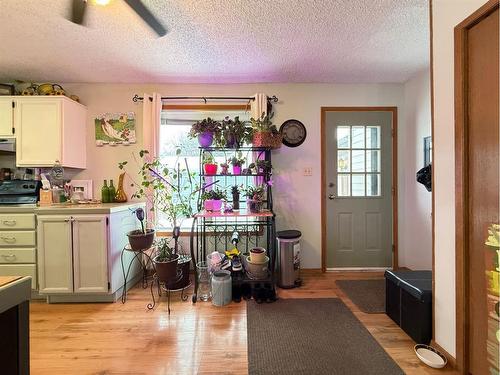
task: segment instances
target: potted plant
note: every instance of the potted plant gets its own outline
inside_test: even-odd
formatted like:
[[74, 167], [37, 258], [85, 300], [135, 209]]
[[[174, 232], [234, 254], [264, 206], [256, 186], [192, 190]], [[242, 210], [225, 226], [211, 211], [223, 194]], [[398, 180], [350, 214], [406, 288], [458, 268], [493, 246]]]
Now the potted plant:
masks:
[[264, 180], [269, 180], [272, 169], [272, 166], [270, 161], [258, 159], [253, 163], [250, 164], [249, 167], [251, 170], [255, 171], [256, 176], [255, 181], [256, 181], [256, 185], [260, 185], [264, 183], [266, 181]]
[[216, 138], [220, 135], [221, 126], [219, 122], [212, 119], [209, 117], [193, 124], [190, 130], [189, 135], [190, 138], [198, 138], [198, 141], [201, 147], [206, 148], [211, 146], [214, 140], [214, 136]]
[[231, 187], [231, 189], [233, 210], [239, 210], [239, 204], [240, 194], [239, 187], [236, 185], [235, 185]]
[[239, 148], [246, 142], [250, 143], [252, 139], [251, 140], [252, 129], [248, 122], [239, 120], [241, 119], [237, 115], [234, 119], [230, 119], [227, 115], [221, 123], [221, 138], [219, 144], [224, 147], [233, 148]]
[[157, 250], [157, 255], [153, 259], [157, 275], [160, 282], [164, 282], [168, 288], [178, 277], [178, 273], [177, 269], [179, 257], [169, 245], [167, 238], [162, 238], [158, 241]]
[[252, 186], [245, 189], [245, 195], [247, 198], [247, 208], [249, 212], [254, 213], [258, 213], [262, 211], [262, 202], [263, 204], [265, 190], [263, 185], [256, 186]]
[[[173, 167], [163, 164], [159, 158], [150, 158], [148, 150], [142, 150], [138, 153], [143, 164], [139, 166], [138, 174], [140, 179], [136, 181], [128, 172], [127, 175], [132, 181], [131, 187], [136, 189], [131, 198], [146, 199], [148, 209], [154, 213], [161, 213], [172, 227], [172, 237], [174, 241], [173, 254], [179, 254], [178, 241], [183, 220], [192, 217], [196, 207], [197, 197], [196, 193], [201, 189], [193, 184], [196, 175], [190, 172], [186, 159], [184, 159], [184, 168], [177, 159]], [[185, 288], [189, 283], [189, 263], [192, 259], [188, 256], [181, 256], [178, 262], [179, 268], [182, 272], [182, 278], [169, 288], [174, 289]], [[120, 169], [124, 170], [127, 165], [126, 161], [118, 164]], [[176, 153], [179, 157], [182, 150], [178, 149]]]
[[221, 174], [224, 175], [229, 175], [229, 173], [228, 168], [229, 170], [229, 164], [227, 163], [222, 163], [220, 164], [221, 170]]
[[245, 163], [246, 159], [247, 158], [243, 158], [241, 152], [238, 152], [238, 154], [231, 158], [229, 161], [232, 164], [233, 172], [234, 175], [241, 175], [242, 171], [242, 165]]
[[147, 229], [144, 222], [145, 218], [145, 214], [143, 208], [138, 208], [135, 212], [137, 218], [141, 224], [141, 229], [131, 231], [127, 233], [128, 238], [131, 249], [135, 251], [139, 251], [148, 249], [152, 246], [154, 239], [155, 232], [154, 229]]
[[253, 131], [252, 139], [252, 143], [254, 147], [267, 147], [275, 149], [281, 147], [282, 136], [275, 125], [271, 121], [275, 113], [268, 114], [262, 113], [261, 117], [258, 119], [251, 118], [251, 123]]
[[217, 212], [221, 210], [223, 201], [226, 197], [225, 192], [217, 188], [213, 188], [212, 190], [206, 191], [202, 194], [202, 198], [204, 201], [204, 207], [206, 211], [210, 211]]
[[206, 175], [216, 175], [217, 173], [217, 164], [214, 160], [214, 158], [211, 153], [205, 152], [203, 156], [204, 171]]

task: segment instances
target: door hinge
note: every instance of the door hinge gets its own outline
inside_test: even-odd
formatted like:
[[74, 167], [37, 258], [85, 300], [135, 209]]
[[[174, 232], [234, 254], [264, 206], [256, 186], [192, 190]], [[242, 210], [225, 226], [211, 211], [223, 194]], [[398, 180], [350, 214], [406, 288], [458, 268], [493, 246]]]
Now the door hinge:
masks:
[[392, 127], [391, 132], [391, 136], [394, 137], [395, 135], [395, 131]]
[[393, 243], [392, 248], [392, 252], [395, 253], [395, 246]]
[[12, 127], [12, 134], [15, 134], [15, 129], [16, 128]]
[[15, 101], [12, 101], [12, 108], [15, 108], [16, 104], [15, 105]]
[[109, 292], [111, 288], [109, 280], [107, 284], [108, 286], [108, 290]]
[[391, 187], [391, 192], [394, 197], [395, 194], [395, 188], [393, 187]]
[[106, 225], [109, 225], [109, 219], [110, 218], [106, 217]]

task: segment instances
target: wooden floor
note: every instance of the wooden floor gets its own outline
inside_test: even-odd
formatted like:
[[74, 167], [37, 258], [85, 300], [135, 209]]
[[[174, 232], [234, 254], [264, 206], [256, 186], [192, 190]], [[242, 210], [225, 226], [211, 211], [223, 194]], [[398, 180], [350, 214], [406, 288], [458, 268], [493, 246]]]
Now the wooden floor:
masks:
[[[31, 367], [33, 375], [44, 374], [50, 375], [63, 374], [128, 374], [132, 375], [201, 374], [247, 374], [247, 352], [246, 307], [245, 302], [217, 308], [208, 303], [181, 302], [178, 296], [174, 296], [169, 318], [166, 309], [166, 301], [162, 300], [154, 311], [147, 311], [146, 306], [150, 299], [149, 291], [136, 286], [131, 290], [127, 304], [71, 304], [49, 305], [43, 302], [31, 302]], [[335, 273], [303, 272], [303, 287], [298, 289], [278, 291], [281, 298], [341, 298], [389, 354], [407, 374], [452, 374], [452, 371], [433, 370], [420, 363], [413, 352], [413, 342], [403, 331], [384, 314], [364, 314], [336, 287], [335, 280], [382, 277], [381, 273]]]

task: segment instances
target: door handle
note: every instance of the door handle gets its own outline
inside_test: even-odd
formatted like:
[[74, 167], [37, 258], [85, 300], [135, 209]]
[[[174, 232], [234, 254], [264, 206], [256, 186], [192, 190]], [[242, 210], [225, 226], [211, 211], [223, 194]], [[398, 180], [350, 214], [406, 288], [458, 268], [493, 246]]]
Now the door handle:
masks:
[[337, 197], [333, 194], [329, 194], [328, 198], [329, 200], [333, 200]]
[[17, 222], [15, 221], [17, 220], [3, 220], [2, 223], [7, 226], [15, 226]]
[[17, 255], [11, 254], [2, 254], [2, 257], [7, 261], [11, 261], [11, 262], [15, 261], [17, 257], [15, 256]]

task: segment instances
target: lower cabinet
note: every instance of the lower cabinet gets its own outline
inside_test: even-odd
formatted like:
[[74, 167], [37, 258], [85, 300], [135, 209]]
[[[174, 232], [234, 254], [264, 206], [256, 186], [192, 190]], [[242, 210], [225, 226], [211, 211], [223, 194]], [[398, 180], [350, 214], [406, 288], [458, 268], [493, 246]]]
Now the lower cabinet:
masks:
[[38, 263], [39, 293], [44, 294], [64, 294], [107, 293], [109, 289], [108, 254], [108, 233], [107, 229], [108, 221], [107, 215], [38, 215], [37, 237], [38, 241]]

